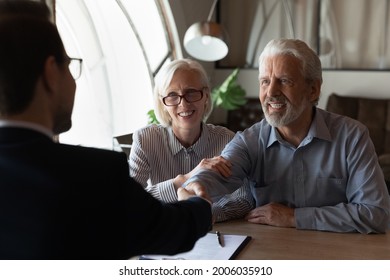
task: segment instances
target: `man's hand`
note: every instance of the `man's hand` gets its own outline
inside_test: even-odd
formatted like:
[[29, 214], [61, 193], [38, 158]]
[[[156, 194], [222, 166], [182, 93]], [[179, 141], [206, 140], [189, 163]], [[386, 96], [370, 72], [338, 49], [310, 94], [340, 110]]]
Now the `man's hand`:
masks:
[[185, 200], [191, 197], [196, 196], [203, 198], [211, 204], [212, 204], [211, 200], [208, 193], [207, 194], [206, 188], [198, 183], [194, 182], [187, 185], [185, 188], [181, 187], [177, 189], [178, 200]]
[[274, 226], [283, 227], [296, 227], [294, 213], [294, 209], [278, 203], [271, 203], [258, 207], [252, 210], [246, 215], [245, 219], [253, 223], [265, 224]]

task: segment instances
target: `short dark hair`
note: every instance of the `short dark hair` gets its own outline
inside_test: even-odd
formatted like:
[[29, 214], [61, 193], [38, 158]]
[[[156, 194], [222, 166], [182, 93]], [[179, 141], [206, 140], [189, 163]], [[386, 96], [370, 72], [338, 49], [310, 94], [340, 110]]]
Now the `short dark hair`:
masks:
[[39, 77], [43, 71], [45, 62], [49, 56], [53, 56], [59, 64], [65, 63], [65, 52], [63, 44], [57, 29], [55, 25], [47, 20], [36, 17], [16, 16], [0, 16], [0, 115], [6, 116], [23, 112], [31, 102], [36, 84]]
[[40, 18], [50, 20], [51, 18], [51, 12], [49, 8], [45, 2], [39, 1], [41, 2], [29, 0], [0, 0], [0, 16], [3, 15], [30, 15], [36, 16]]

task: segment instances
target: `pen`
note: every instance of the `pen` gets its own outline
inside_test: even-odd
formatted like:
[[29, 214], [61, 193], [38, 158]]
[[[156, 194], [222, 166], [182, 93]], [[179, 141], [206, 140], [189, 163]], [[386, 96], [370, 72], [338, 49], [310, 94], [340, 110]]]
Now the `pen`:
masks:
[[221, 247], [225, 246], [223, 244], [222, 236], [220, 232], [218, 231], [216, 231], [217, 239], [220, 246]]

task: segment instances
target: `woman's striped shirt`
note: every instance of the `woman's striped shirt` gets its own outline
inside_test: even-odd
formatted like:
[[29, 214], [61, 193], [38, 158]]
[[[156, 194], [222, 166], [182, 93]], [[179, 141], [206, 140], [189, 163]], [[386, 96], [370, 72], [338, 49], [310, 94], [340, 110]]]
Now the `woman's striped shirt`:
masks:
[[[143, 186], [150, 193], [159, 200], [166, 202], [172, 202], [177, 201], [177, 194], [172, 180], [179, 174], [186, 174], [196, 167], [203, 158], [210, 158], [219, 155], [225, 146], [233, 137], [234, 133], [226, 128], [221, 126], [215, 126], [211, 124], [202, 124], [202, 132], [200, 137], [195, 144], [186, 149], [176, 138], [171, 127], [166, 127], [159, 125], [151, 124], [133, 133], [133, 142], [129, 159], [130, 171], [130, 175]], [[254, 207], [254, 201], [250, 189], [249, 184], [247, 182], [233, 193], [212, 198], [214, 202], [212, 208], [215, 221], [220, 221], [242, 217], [250, 210]]]

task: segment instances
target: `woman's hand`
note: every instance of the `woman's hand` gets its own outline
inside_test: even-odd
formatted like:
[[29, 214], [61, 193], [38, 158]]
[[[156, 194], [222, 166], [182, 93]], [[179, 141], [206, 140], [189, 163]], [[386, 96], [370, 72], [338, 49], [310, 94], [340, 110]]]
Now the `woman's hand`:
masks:
[[231, 174], [231, 162], [225, 159], [221, 156], [215, 156], [217, 157], [202, 159], [200, 163], [190, 172], [186, 175], [189, 175], [188, 179], [189, 178], [199, 171], [201, 169], [207, 169], [212, 170], [219, 173], [223, 176], [228, 178]]
[[219, 173], [220, 174], [225, 177], [229, 177], [231, 174], [231, 162], [225, 159], [221, 156], [217, 156], [215, 157], [202, 159], [200, 163], [191, 171], [188, 173], [184, 175], [180, 174], [174, 178], [173, 183], [177, 191], [184, 183], [184, 182], [194, 175], [200, 170], [203, 169], [207, 169], [212, 170]]

